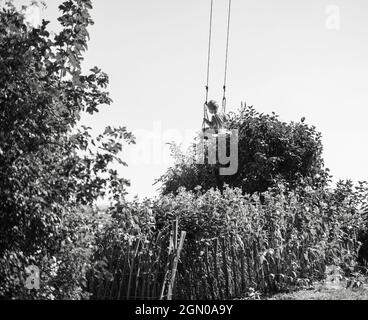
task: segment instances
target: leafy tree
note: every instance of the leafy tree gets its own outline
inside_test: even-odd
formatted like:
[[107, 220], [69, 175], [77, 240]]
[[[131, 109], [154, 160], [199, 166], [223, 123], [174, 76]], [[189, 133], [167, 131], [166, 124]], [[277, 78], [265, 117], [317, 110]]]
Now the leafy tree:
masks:
[[[90, 222], [90, 213], [80, 210], [82, 205], [92, 205], [99, 197], [108, 196], [115, 201], [122, 201], [128, 181], [119, 177], [116, 171], [111, 168], [113, 161], [126, 165], [119, 157], [123, 141], [133, 144], [134, 138], [125, 127], [115, 128], [109, 127], [96, 138], [91, 137], [90, 129], [77, 125], [83, 113], [96, 114], [100, 105], [108, 105], [112, 102], [107, 92], [108, 76], [96, 67], [84, 75], [81, 66], [89, 35], [87, 29], [92, 23], [89, 11], [92, 7], [91, 0], [68, 0], [59, 6], [61, 15], [58, 19], [63, 29], [56, 36], [49, 33], [47, 26], [49, 21], [42, 21], [41, 25], [35, 28], [28, 25], [23, 14], [9, 2], [0, 10], [0, 222], [0, 297], [34, 297], [80, 297], [79, 279], [70, 279], [69, 288], [78, 288], [73, 292], [62, 290], [65, 286], [56, 281], [62, 265], [68, 265], [72, 257], [65, 254], [65, 245], [72, 245], [72, 240], [80, 226]], [[25, 267], [32, 264], [37, 265], [41, 270], [42, 283], [41, 290], [30, 292], [24, 288]], [[82, 273], [85, 257], [79, 263], [73, 257], [74, 273]], [[86, 216], [79, 219], [74, 218], [78, 211]], [[78, 254], [88, 255], [87, 250]]]
[[158, 181], [162, 183], [162, 192], [166, 194], [172, 192], [176, 193], [181, 186], [189, 190], [194, 190], [196, 186], [200, 186], [205, 190], [215, 187], [222, 189], [224, 184], [234, 187], [241, 187], [244, 193], [264, 192], [270, 187], [274, 186], [276, 182], [281, 180], [291, 186], [296, 186], [302, 182], [307, 185], [318, 186], [326, 185], [329, 180], [328, 169], [324, 169], [322, 154], [323, 148], [321, 140], [321, 135], [314, 126], [308, 126], [303, 120], [298, 123], [286, 123], [281, 121], [276, 114], [268, 115], [259, 113], [252, 107], [245, 106], [237, 113], [228, 114], [227, 125], [228, 129], [239, 129], [239, 142], [238, 146], [239, 156], [239, 169], [235, 175], [219, 177], [217, 173], [219, 165], [206, 165], [196, 164], [194, 160], [195, 154], [192, 149], [187, 154], [183, 154], [174, 145], [173, 152], [176, 164], [165, 173]]

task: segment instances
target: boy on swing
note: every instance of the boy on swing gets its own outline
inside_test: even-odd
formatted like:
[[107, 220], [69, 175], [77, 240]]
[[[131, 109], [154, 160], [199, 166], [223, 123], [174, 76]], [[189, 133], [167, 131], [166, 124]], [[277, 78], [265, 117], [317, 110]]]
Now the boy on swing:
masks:
[[207, 109], [208, 107], [209, 112], [212, 116], [211, 120], [204, 118], [204, 122], [210, 127], [208, 128], [215, 130], [216, 133], [223, 129], [223, 120], [218, 114], [218, 112], [219, 106], [217, 102], [213, 100], [212, 100], [207, 103], [206, 102]]

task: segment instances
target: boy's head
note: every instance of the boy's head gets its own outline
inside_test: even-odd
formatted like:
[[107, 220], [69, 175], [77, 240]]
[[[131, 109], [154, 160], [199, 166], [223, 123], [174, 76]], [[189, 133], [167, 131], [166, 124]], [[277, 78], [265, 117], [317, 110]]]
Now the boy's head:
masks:
[[219, 106], [217, 102], [213, 100], [212, 100], [207, 103], [207, 107], [210, 113], [212, 114], [216, 114], [218, 112]]

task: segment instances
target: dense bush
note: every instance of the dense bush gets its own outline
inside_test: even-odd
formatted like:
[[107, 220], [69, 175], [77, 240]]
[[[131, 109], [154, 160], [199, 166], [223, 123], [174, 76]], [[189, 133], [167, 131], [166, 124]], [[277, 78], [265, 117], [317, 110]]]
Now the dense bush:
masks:
[[[256, 280], [256, 284], [248, 283], [249, 286], [255, 286], [262, 291], [279, 289], [286, 285], [295, 284], [299, 278], [312, 280], [323, 278], [326, 265], [333, 264], [349, 269], [355, 267], [359, 246], [358, 233], [364, 226], [364, 220], [358, 209], [361, 193], [345, 189], [346, 185], [340, 185], [335, 191], [313, 190], [309, 188], [293, 192], [284, 193], [277, 189], [262, 194], [262, 203], [258, 195], [244, 196], [240, 189], [226, 189], [223, 194], [212, 190], [203, 194], [181, 191], [177, 197], [169, 196], [160, 202], [159, 208], [164, 207], [166, 212], [180, 217], [181, 228], [189, 232], [185, 255], [182, 260], [186, 268], [181, 270], [197, 276], [197, 282], [202, 283], [201, 276], [207, 281], [214, 274], [208, 274], [202, 254], [206, 247], [210, 250], [213, 242], [208, 240], [215, 238], [234, 239], [233, 245], [244, 249], [243, 254], [246, 255], [246, 250], [255, 248], [251, 255], [252, 260], [259, 260], [250, 264], [250, 272]], [[183, 276], [183, 291], [188, 285], [184, 285], [188, 278]], [[190, 262], [198, 260], [198, 264]], [[196, 293], [202, 296], [204, 292]], [[228, 266], [232, 265], [229, 259]]]
[[[199, 188], [189, 192], [181, 189], [177, 195], [167, 195], [154, 201], [139, 205], [135, 204], [129, 209], [118, 209], [115, 213], [115, 221], [106, 232], [99, 259], [106, 258], [107, 270], [112, 274], [121, 272], [112, 252], [114, 246], [119, 247], [120, 254], [125, 253], [123, 242], [149, 239], [154, 233], [168, 236], [172, 220], [178, 216], [181, 230], [187, 231], [187, 237], [181, 258], [176, 293], [176, 297], [187, 299], [194, 298], [214, 299], [236, 297], [252, 289], [270, 293], [324, 278], [326, 265], [337, 265], [350, 273], [356, 269], [357, 256], [360, 245], [358, 238], [360, 230], [365, 229], [365, 219], [362, 209], [367, 199], [367, 188], [363, 184], [358, 188], [354, 188], [350, 182], [340, 182], [334, 190], [322, 188], [301, 187], [291, 190], [281, 185], [261, 194], [244, 195], [241, 189], [225, 188], [222, 193], [212, 189], [204, 192]], [[166, 256], [162, 256], [161, 266], [165, 264]], [[164, 249], [151, 247], [151, 251]]]
[[196, 164], [193, 160], [195, 156], [191, 148], [188, 154], [181, 154], [176, 148], [173, 154], [176, 161], [175, 167], [171, 168], [157, 181], [162, 183], [162, 189], [163, 193], [177, 192], [180, 186], [193, 191], [196, 186], [200, 186], [205, 190], [215, 187], [222, 187], [224, 183], [232, 187], [240, 187], [245, 193], [262, 192], [275, 184], [277, 180], [282, 180], [292, 186], [298, 185], [302, 179], [312, 186], [319, 186], [326, 185], [329, 179], [328, 170], [325, 170], [322, 155], [321, 135], [314, 126], [309, 126], [304, 123], [304, 119], [299, 123], [286, 123], [279, 120], [278, 116], [274, 114], [270, 115], [261, 114], [252, 107], [245, 106], [238, 113], [229, 113], [226, 125], [228, 129], [239, 129], [239, 169], [236, 175], [219, 177], [216, 174], [217, 166]]

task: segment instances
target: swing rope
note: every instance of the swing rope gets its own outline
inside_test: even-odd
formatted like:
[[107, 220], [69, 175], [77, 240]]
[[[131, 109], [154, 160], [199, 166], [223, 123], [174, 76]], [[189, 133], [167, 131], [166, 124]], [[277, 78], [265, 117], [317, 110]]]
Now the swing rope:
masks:
[[226, 51], [225, 60], [225, 72], [224, 79], [223, 92], [222, 109], [222, 113], [225, 114], [226, 112], [226, 98], [227, 80], [228, 64], [229, 50], [230, 30], [231, 16], [231, 12], [232, 0], [229, 0], [228, 14], [227, 31]]
[[[206, 99], [204, 105], [204, 119], [208, 119], [207, 106], [209, 95], [209, 83], [210, 77], [211, 55], [212, 35], [213, 13], [213, 4], [214, 0], [211, 0], [210, 8], [209, 27], [208, 55], [207, 60], [207, 79], [206, 88]], [[226, 101], [227, 79], [228, 65], [230, 34], [231, 10], [232, 4], [232, 0], [229, 0], [228, 12], [227, 23], [227, 36], [226, 45], [225, 66], [225, 70], [223, 90], [222, 109], [222, 113], [225, 114], [226, 112], [226, 107], [227, 99]], [[202, 129], [204, 132], [206, 126], [205, 121], [203, 121]]]
[[[213, 11], [213, 0], [211, 0], [210, 10], [209, 25], [209, 35], [208, 48], [207, 67], [207, 75], [206, 92], [206, 97], [204, 105], [204, 119], [208, 119], [207, 106], [209, 94], [209, 88], [210, 70], [211, 54], [212, 34]], [[202, 128], [204, 131], [206, 125], [205, 121], [203, 121]]]

